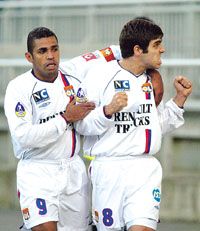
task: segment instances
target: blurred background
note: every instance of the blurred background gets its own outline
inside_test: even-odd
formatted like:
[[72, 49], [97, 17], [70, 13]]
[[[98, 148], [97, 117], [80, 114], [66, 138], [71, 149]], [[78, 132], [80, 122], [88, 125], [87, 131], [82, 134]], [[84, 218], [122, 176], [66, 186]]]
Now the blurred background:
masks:
[[[57, 0], [30, 0], [6, 1], [0, 1], [0, 211], [19, 211], [19, 206], [16, 194], [16, 181], [15, 174], [17, 161], [13, 155], [12, 146], [3, 107], [4, 94], [9, 81], [31, 67], [23, 56], [26, 51], [26, 41], [28, 32], [38, 26], [47, 26], [57, 34], [61, 49], [61, 59], [68, 59], [86, 52], [106, 47], [112, 44], [118, 44], [118, 37], [124, 23], [137, 16], [148, 16], [161, 26], [164, 32], [164, 43], [166, 51], [163, 57], [163, 64], [160, 69], [165, 85], [165, 93], [164, 100], [168, 99], [173, 96], [173, 77], [181, 74], [189, 77], [193, 83], [193, 92], [185, 107], [185, 125], [164, 138], [161, 151], [157, 156], [163, 167], [163, 191], [161, 209], [161, 220], [172, 222], [177, 221], [192, 224], [197, 224], [200, 231], [200, 195], [200, 74], [200, 0]], [[4, 218], [7, 212], [0, 212], [0, 217]], [[0, 220], [0, 230], [9, 230], [2, 227]], [[169, 230], [179, 230], [173, 226]], [[190, 226], [187, 230], [194, 231]]]

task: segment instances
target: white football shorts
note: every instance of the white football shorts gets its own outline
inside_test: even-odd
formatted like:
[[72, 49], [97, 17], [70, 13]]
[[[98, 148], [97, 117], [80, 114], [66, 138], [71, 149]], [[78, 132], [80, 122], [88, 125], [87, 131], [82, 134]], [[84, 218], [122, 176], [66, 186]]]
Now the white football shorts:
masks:
[[88, 179], [86, 169], [82, 159], [78, 156], [77, 156], [69, 160], [51, 161], [45, 161], [25, 160], [19, 161], [17, 171], [17, 186], [22, 213], [25, 226], [29, 229], [37, 225], [50, 221], [58, 221], [57, 226], [59, 231], [87, 231], [88, 229], [89, 212], [88, 193]]
[[125, 226], [129, 228], [134, 225], [139, 225], [149, 227], [156, 230], [159, 217], [159, 212], [161, 196], [161, 191], [162, 169], [158, 160], [154, 156], [143, 155], [145, 156], [121, 157], [97, 157], [91, 164], [91, 177], [93, 189], [92, 210], [94, 223], [97, 225], [98, 231], [119, 230]]

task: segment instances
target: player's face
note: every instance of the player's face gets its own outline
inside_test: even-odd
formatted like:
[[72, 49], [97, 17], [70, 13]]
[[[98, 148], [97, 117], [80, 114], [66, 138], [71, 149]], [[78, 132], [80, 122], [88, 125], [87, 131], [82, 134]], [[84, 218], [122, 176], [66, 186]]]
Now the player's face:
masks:
[[142, 54], [142, 59], [146, 68], [152, 69], [156, 69], [160, 67], [162, 63], [161, 60], [161, 54], [165, 52], [164, 46], [162, 44], [162, 40], [161, 38], [157, 38], [159, 39], [151, 40], [148, 47], [148, 52]]
[[57, 76], [58, 75], [58, 71], [60, 56], [59, 48], [58, 43], [55, 37], [51, 36], [52, 37], [43, 38], [34, 40], [33, 53], [34, 54], [26, 53], [26, 56], [27, 60], [33, 64], [33, 69], [35, 76], [44, 81], [48, 81], [50, 82], [54, 80]]

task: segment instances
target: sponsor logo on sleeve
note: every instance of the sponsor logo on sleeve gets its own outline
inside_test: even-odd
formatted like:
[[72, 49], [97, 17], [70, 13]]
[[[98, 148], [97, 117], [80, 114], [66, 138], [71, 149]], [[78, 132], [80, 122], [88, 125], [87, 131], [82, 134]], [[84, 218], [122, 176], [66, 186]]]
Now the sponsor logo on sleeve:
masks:
[[108, 48], [105, 48], [99, 51], [103, 54], [103, 55], [107, 62], [114, 60], [115, 60], [115, 59], [114, 55], [110, 47], [106, 47]]
[[87, 61], [89, 61], [93, 59], [97, 59], [97, 56], [93, 53], [86, 53], [88, 54], [84, 54], [82, 57]]
[[24, 106], [19, 102], [18, 102], [15, 108], [15, 113], [17, 117], [23, 117], [27, 114], [26, 113]]

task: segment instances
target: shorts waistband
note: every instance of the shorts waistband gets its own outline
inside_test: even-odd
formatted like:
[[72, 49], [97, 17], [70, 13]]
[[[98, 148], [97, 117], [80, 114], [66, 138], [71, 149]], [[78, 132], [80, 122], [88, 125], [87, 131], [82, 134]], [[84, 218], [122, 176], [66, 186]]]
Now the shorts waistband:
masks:
[[54, 160], [48, 159], [25, 159], [21, 160], [21, 162], [25, 162], [38, 163], [45, 164], [43, 163], [47, 164], [58, 165], [62, 165], [73, 161], [77, 159], [78, 157], [78, 155], [76, 155], [72, 157], [71, 158]]
[[97, 161], [116, 161], [114, 160], [118, 161], [125, 160], [130, 160], [142, 158], [153, 158], [153, 156], [151, 155], [130, 155], [128, 156], [96, 156], [95, 159]]

